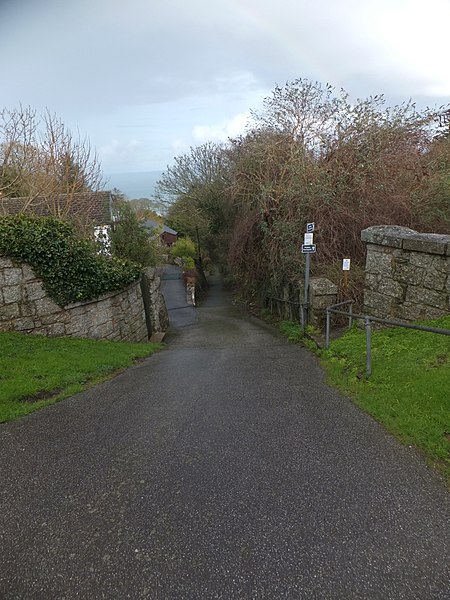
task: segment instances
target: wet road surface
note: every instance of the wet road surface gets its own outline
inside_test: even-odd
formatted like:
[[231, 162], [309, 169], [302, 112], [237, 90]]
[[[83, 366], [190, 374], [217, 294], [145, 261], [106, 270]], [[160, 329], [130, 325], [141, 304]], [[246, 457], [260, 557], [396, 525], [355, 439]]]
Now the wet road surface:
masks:
[[197, 311], [195, 307], [187, 304], [187, 298], [186, 285], [183, 279], [182, 269], [175, 265], [165, 265], [161, 271], [161, 288], [165, 301], [169, 316], [169, 320], [171, 329], [178, 329], [192, 325], [197, 322]]
[[104, 384], [16, 422], [0, 426], [0, 599], [176, 599], [314, 599], [436, 600], [449, 598], [449, 495], [441, 482], [411, 449], [401, 446], [348, 400], [326, 386], [316, 359], [305, 350], [287, 343], [272, 328], [241, 313], [216, 284], [198, 314], [198, 322], [174, 331], [167, 337], [169, 348]]

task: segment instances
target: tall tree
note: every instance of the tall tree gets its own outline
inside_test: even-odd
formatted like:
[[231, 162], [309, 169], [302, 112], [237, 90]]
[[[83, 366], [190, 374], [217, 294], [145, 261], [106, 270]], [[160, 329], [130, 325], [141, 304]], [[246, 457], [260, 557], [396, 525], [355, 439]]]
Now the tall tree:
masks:
[[37, 127], [36, 112], [29, 107], [20, 107], [15, 110], [9, 110], [5, 108], [0, 110], [0, 196], [9, 196], [16, 197], [22, 195], [27, 195], [31, 192], [30, 182], [24, 183], [28, 179], [33, 179], [38, 167], [38, 152], [36, 146], [36, 131]]
[[[35, 202], [39, 196], [46, 203], [48, 211], [56, 216], [65, 216], [75, 194], [79, 192], [94, 191], [101, 189], [103, 182], [101, 167], [97, 155], [92, 149], [87, 138], [75, 137], [59, 118], [47, 111], [43, 117], [39, 118], [33, 109], [20, 107], [14, 110], [4, 109], [0, 111], [0, 196], [25, 197], [29, 203]], [[59, 195], [64, 195], [64, 202], [59, 201]]]
[[166, 222], [180, 233], [197, 240], [197, 233], [202, 241], [202, 245], [216, 258], [223, 252], [222, 236], [227, 219], [224, 215], [228, 208], [226, 201], [226, 190], [229, 184], [229, 170], [228, 157], [223, 145], [208, 143], [195, 148], [191, 148], [190, 152], [175, 158], [175, 164], [164, 172], [157, 186], [157, 193], [166, 199], [167, 213]]

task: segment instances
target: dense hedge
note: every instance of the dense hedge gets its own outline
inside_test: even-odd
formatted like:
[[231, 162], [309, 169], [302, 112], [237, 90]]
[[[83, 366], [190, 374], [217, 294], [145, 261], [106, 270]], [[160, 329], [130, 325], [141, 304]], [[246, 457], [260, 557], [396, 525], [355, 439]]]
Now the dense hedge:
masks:
[[107, 292], [122, 289], [140, 277], [141, 271], [139, 266], [128, 261], [98, 254], [94, 244], [88, 240], [79, 238], [71, 225], [52, 217], [35, 217], [22, 215], [0, 217], [0, 255], [28, 263], [43, 281], [45, 289], [54, 300], [61, 306], [74, 302], [91, 300]]

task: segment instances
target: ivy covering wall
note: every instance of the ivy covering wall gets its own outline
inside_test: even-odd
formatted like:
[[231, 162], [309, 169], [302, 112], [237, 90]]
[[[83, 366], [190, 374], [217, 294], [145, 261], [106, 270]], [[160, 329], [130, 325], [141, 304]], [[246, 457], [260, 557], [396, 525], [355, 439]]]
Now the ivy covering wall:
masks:
[[22, 262], [28, 263], [42, 280], [46, 290], [56, 303], [62, 306], [75, 302], [91, 300], [107, 292], [122, 289], [141, 277], [141, 267], [130, 261], [99, 254], [94, 243], [77, 235], [72, 225], [52, 217], [36, 217], [21, 214], [0, 217], [0, 255]]

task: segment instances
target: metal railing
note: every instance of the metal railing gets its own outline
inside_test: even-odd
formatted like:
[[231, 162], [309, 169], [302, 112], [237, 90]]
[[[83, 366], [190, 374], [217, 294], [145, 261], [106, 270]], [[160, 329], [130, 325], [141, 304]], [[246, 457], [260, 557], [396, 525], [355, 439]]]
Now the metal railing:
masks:
[[[349, 322], [349, 328], [351, 328], [354, 320], [363, 320], [366, 334], [366, 374], [368, 378], [372, 373], [372, 350], [371, 346], [372, 330], [372, 323], [378, 323], [394, 327], [400, 327], [422, 331], [450, 336], [450, 330], [446, 329], [437, 328], [414, 324], [393, 320], [380, 318], [367, 315], [356, 314], [352, 312], [353, 305], [353, 301], [350, 300], [326, 307], [326, 336], [325, 345], [328, 350], [330, 342], [331, 313], [348, 316]], [[348, 304], [350, 305], [349, 312], [341, 310], [338, 308]]]
[[309, 307], [309, 303], [304, 303], [276, 297], [270, 296], [266, 296], [266, 300], [270, 301], [270, 312], [273, 313], [273, 301], [282, 303], [287, 304], [298, 307], [299, 318], [301, 323], [302, 328], [304, 329], [309, 319], [309, 313], [308, 315]]

